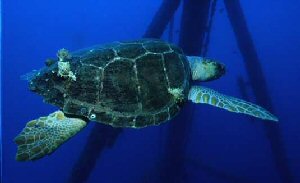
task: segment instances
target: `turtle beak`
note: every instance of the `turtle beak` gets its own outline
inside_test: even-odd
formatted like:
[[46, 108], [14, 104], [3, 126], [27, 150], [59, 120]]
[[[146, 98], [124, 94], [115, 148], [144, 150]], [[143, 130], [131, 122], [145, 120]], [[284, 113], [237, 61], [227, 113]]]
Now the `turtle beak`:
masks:
[[216, 78], [220, 78], [222, 76], [226, 73], [226, 68], [224, 64], [220, 63], [216, 63]]

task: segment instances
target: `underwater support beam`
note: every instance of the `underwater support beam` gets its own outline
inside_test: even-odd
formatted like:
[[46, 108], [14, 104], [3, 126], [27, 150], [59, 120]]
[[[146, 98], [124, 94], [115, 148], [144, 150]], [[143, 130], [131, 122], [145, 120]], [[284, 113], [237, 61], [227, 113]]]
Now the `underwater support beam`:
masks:
[[96, 166], [97, 160], [101, 157], [102, 153], [105, 149], [110, 148], [113, 146], [120, 134], [121, 134], [122, 130], [121, 128], [114, 128], [110, 126], [104, 125], [95, 124], [82, 151], [80, 156], [77, 161], [74, 165], [71, 173], [68, 180], [68, 183], [82, 183], [87, 182], [90, 175], [93, 171], [94, 167]]
[[145, 38], [160, 38], [165, 30], [167, 26], [173, 17], [180, 4], [181, 0], [163, 0], [163, 1], [159, 9], [156, 13], [150, 24], [147, 29], [144, 35], [142, 36]]
[[252, 183], [256, 182], [246, 177], [235, 175], [216, 169], [216, 168], [206, 164], [205, 163], [202, 159], [196, 158], [187, 158], [186, 160], [192, 168], [194, 170], [201, 170], [201, 171], [205, 170], [204, 173], [209, 176], [218, 178], [220, 180], [223, 182], [234, 183]]
[[200, 55], [203, 48], [204, 39], [205, 35], [208, 31], [207, 26], [209, 15], [210, 6], [212, 2], [212, 0], [184, 0], [183, 3], [183, 8], [179, 40], [179, 46], [183, 49], [185, 54], [188, 55]]
[[[257, 101], [259, 103], [266, 107], [272, 111], [272, 104], [271, 99], [268, 92], [267, 83], [265, 79], [258, 55], [255, 48], [244, 14], [242, 10], [241, 5], [239, 0], [223, 0], [227, 11], [228, 17], [234, 31], [239, 49], [243, 57], [246, 68], [253, 91]], [[293, 179], [291, 171], [290, 171], [285, 151], [280, 132], [279, 125], [275, 123], [263, 123], [265, 132], [271, 146], [274, 161], [282, 182], [287, 183], [292, 183]]]
[[[173, 119], [172, 123], [169, 127], [166, 141], [165, 150], [159, 170], [160, 172], [160, 182], [164, 183], [168, 183], [179, 182], [179, 180], [183, 181], [185, 175], [186, 151], [185, 153], [187, 139], [188, 139], [192, 123], [193, 105], [186, 104], [177, 118]], [[183, 11], [181, 19], [180, 31], [179, 40], [179, 45], [187, 55], [200, 55], [203, 48], [204, 36], [207, 32], [207, 24], [209, 16], [209, 11], [212, 0], [183, 0]]]

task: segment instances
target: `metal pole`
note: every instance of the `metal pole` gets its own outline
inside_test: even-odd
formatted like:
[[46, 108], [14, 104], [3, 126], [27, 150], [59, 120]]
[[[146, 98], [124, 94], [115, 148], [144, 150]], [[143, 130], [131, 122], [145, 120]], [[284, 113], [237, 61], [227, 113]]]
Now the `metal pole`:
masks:
[[[242, 10], [241, 5], [239, 0], [224, 0], [225, 5], [231, 25], [235, 34], [239, 49], [243, 57], [250, 83], [253, 89], [253, 92], [258, 103], [266, 107], [272, 111], [273, 108], [271, 99], [268, 93], [267, 83], [264, 76], [263, 70], [261, 66], [249, 29], [247, 25], [246, 19]], [[271, 146], [273, 158], [275, 162], [276, 167], [279, 174], [282, 182], [287, 183], [293, 183], [293, 177], [289, 167], [284, 146], [282, 141], [280, 129], [278, 124], [272, 123], [263, 123], [264, 129]]]

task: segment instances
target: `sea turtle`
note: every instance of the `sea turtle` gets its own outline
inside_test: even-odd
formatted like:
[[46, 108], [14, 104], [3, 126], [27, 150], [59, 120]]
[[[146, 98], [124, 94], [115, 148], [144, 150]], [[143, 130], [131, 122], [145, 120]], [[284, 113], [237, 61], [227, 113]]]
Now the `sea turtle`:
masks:
[[39, 159], [51, 153], [67, 140], [85, 127], [88, 121], [94, 121], [116, 127], [123, 127], [140, 128], [160, 124], [173, 118], [189, 99], [194, 103], [206, 103], [233, 112], [246, 114], [266, 120], [279, 121], [276, 117], [263, 108], [245, 101], [221, 94], [211, 89], [196, 85], [192, 85], [191, 81], [210, 81], [218, 78], [225, 73], [224, 65], [209, 59], [192, 56], [185, 56], [180, 48], [172, 44], [157, 39], [144, 39], [135, 41], [121, 42], [116, 42], [102, 46], [96, 46], [70, 53], [65, 49], [58, 50], [57, 59], [47, 59], [45, 68], [32, 72], [24, 77], [29, 81], [30, 90], [42, 96], [45, 102], [57, 106], [60, 110], [43, 117], [30, 121], [23, 130], [14, 140], [18, 146], [16, 160], [22, 161]]

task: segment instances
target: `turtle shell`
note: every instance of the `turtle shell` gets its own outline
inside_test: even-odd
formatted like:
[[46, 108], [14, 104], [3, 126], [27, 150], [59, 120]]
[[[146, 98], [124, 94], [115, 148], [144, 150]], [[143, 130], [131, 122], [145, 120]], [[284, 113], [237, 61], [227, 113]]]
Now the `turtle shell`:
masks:
[[[76, 76], [76, 81], [71, 82], [65, 86], [65, 96], [63, 110], [65, 113], [84, 116], [91, 120], [111, 125], [115, 127], [131, 127], [135, 128], [144, 127], [151, 125], [157, 125], [174, 117], [179, 111], [183, 104], [187, 99], [189, 89], [190, 75], [189, 65], [187, 59], [180, 48], [174, 45], [158, 40], [147, 39], [127, 42], [117, 42], [102, 46], [96, 46], [83, 50], [72, 53], [72, 69]], [[173, 90], [182, 91], [182, 97], [180, 101], [169, 91]]]

